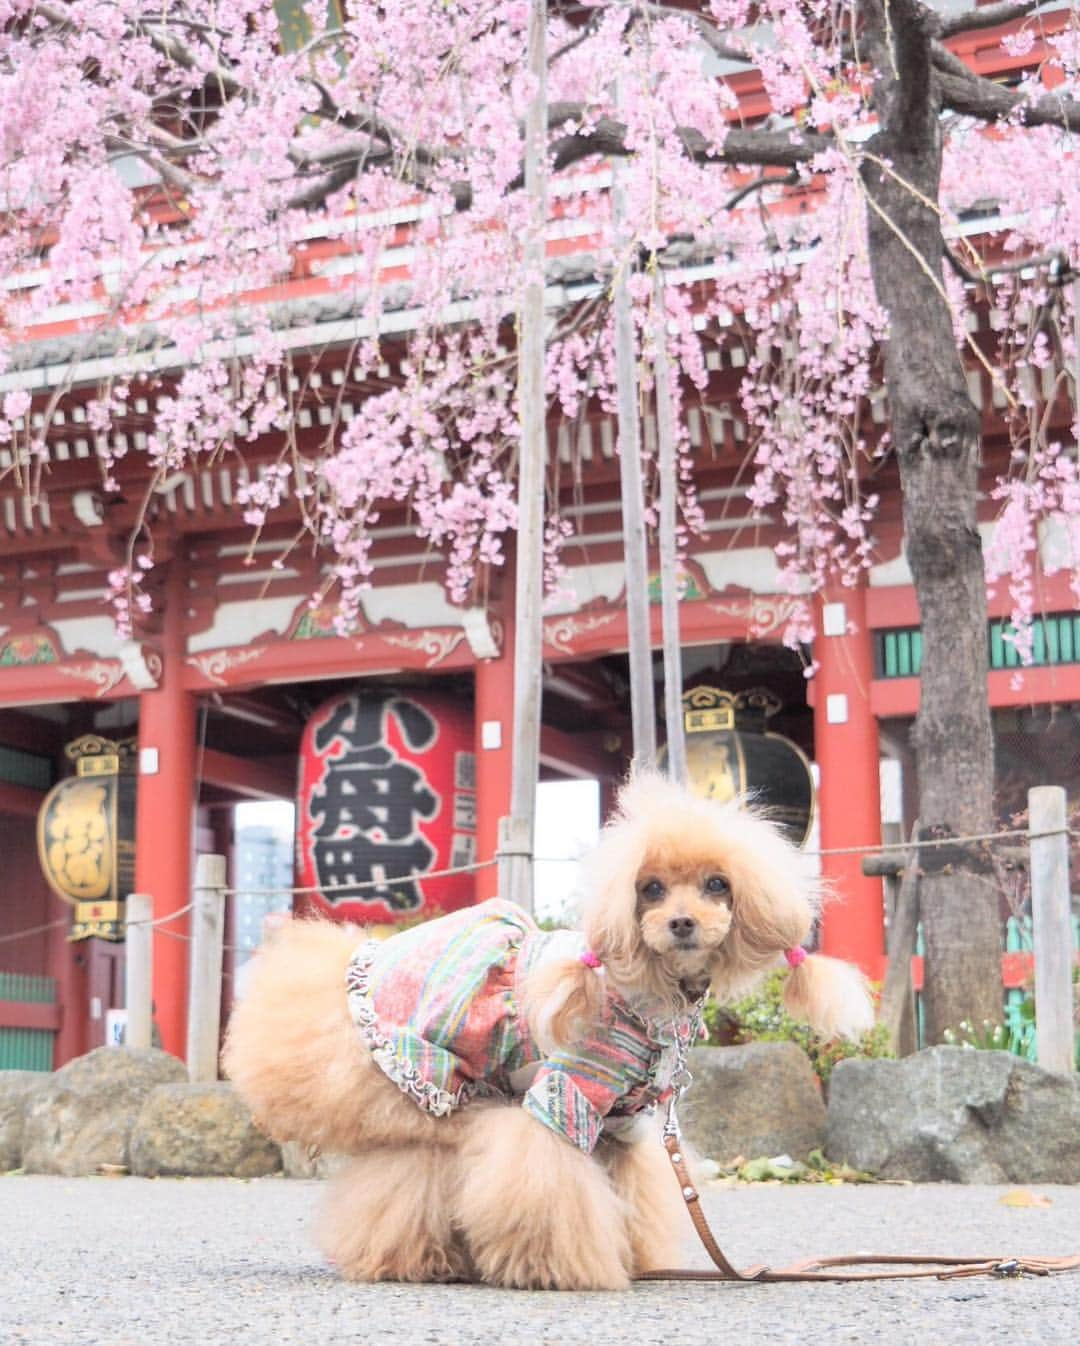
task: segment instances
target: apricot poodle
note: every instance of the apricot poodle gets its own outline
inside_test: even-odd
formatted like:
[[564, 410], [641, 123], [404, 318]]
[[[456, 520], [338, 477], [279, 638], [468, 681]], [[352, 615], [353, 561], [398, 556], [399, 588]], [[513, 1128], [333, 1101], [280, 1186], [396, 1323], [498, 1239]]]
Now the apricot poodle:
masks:
[[357, 1280], [439, 1281], [474, 1278], [498, 1286], [617, 1290], [640, 1271], [678, 1264], [686, 1220], [681, 1194], [649, 1117], [669, 1093], [680, 1047], [691, 1045], [705, 994], [730, 1000], [787, 960], [786, 1005], [826, 1034], [859, 1035], [873, 1020], [865, 985], [857, 970], [831, 959], [802, 955], [821, 897], [805, 860], [766, 817], [741, 803], [716, 804], [652, 774], [637, 774], [626, 784], [590, 862], [582, 931], [541, 932], [525, 911], [502, 899], [491, 900], [374, 942], [360, 930], [323, 921], [293, 920], [273, 935], [256, 957], [246, 993], [231, 1016], [224, 1065], [262, 1127], [276, 1139], [353, 1157], [331, 1181], [318, 1224], [318, 1241], [345, 1277]]

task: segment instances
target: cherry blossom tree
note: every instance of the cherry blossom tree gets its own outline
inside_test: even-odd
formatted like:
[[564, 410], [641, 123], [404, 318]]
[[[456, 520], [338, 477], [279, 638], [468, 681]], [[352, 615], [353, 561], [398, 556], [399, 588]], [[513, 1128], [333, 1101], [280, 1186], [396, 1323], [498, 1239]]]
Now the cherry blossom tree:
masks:
[[[685, 539], [701, 524], [685, 412], [707, 393], [707, 348], [718, 319], [748, 354], [737, 410], [751, 429], [751, 501], [785, 525], [781, 574], [794, 593], [856, 582], [875, 558], [876, 477], [896, 461], [923, 634], [922, 698], [916, 731], [921, 822], [939, 836], [992, 830], [992, 750], [986, 695], [986, 579], [1010, 585], [1019, 647], [1029, 647], [1039, 535], [1052, 526], [1080, 598], [1076, 269], [1080, 264], [1080, 174], [1076, 170], [1080, 26], [1075, 6], [1027, 0], [964, 9], [904, 0], [702, 0], [698, 3], [551, 2], [548, 37], [549, 235], [585, 240], [564, 266], [565, 298], [552, 308], [546, 362], [550, 406], [568, 419], [617, 407], [612, 278], [629, 292], [643, 393], [654, 398], [657, 357], [677, 375], [664, 381], [680, 449], [680, 526]], [[158, 411], [142, 448], [148, 496], [175, 471], [223, 457], [260, 457], [240, 505], [253, 530], [289, 509], [327, 557], [342, 624], [351, 622], [370, 572], [371, 527], [388, 506], [407, 501], [418, 532], [443, 551], [449, 595], [469, 601], [514, 526], [519, 424], [514, 354], [529, 206], [523, 187], [523, 125], [533, 88], [525, 62], [528, 0], [311, 0], [0, 0], [0, 269], [0, 353], [5, 381], [0, 437], [29, 496], [39, 489], [50, 422], [91, 355], [111, 358], [86, 407], [110, 487], [130, 399], [154, 385]], [[924, 851], [928, 1028], [933, 1038], [962, 1018], [1000, 1016], [996, 903], [979, 853]], [[316, 263], [314, 240], [331, 242], [334, 288], [350, 334], [316, 350], [268, 294]], [[982, 464], [1001, 516], [985, 558], [976, 522], [982, 424], [967, 387], [971, 369], [993, 386], [1011, 441], [1003, 462]], [[31, 398], [39, 329], [58, 305], [88, 306], [68, 384]], [[154, 531], [143, 519], [112, 573], [112, 598], [122, 630], [145, 620]], [[364, 387], [363, 414], [348, 420], [345, 395], [318, 394], [331, 411], [322, 436], [298, 435], [296, 412], [321, 365]], [[989, 32], [1016, 78], [1004, 84], [985, 78], [956, 38]], [[570, 529], [551, 493], [546, 579], [560, 583], [559, 548]], [[751, 115], [740, 107], [737, 72], [757, 69], [768, 104]], [[990, 314], [994, 343], [972, 336], [974, 313]], [[386, 263], [407, 239], [407, 277]], [[618, 164], [621, 205], [614, 213], [608, 168]], [[792, 643], [809, 636], [807, 611], [790, 628]], [[871, 412], [886, 397], [885, 431]]]

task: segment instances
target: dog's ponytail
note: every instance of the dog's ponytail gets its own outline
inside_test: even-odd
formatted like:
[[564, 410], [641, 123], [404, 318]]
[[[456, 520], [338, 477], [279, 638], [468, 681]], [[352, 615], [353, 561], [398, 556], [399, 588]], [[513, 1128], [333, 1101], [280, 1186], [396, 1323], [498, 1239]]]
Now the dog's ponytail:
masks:
[[577, 958], [558, 958], [544, 963], [531, 972], [525, 985], [525, 1009], [531, 1033], [543, 1052], [548, 1055], [584, 1038], [602, 1016], [606, 995], [603, 969], [596, 958], [584, 955]]
[[824, 955], [793, 956], [803, 950], [788, 951], [787, 959], [791, 968], [784, 989], [784, 1006], [793, 1017], [808, 1021], [815, 1030], [828, 1038], [840, 1036], [856, 1041], [874, 1025], [874, 1015], [865, 976], [851, 964]]

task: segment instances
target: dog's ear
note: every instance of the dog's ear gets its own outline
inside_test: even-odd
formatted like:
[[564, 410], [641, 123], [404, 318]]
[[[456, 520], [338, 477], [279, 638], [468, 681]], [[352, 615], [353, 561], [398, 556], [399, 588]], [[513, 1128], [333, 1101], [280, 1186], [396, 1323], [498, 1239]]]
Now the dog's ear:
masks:
[[725, 820], [728, 835], [725, 846], [717, 845], [726, 858], [726, 874], [733, 891], [733, 925], [728, 940], [737, 959], [760, 965], [763, 960], [773, 960], [778, 952], [801, 945], [809, 933], [821, 905], [822, 889], [806, 858], [768, 818], [748, 808], [739, 808], [736, 815]]
[[624, 790], [618, 811], [602, 830], [597, 846], [585, 864], [587, 894], [583, 915], [583, 927], [589, 947], [595, 951], [619, 981], [630, 984], [636, 980], [634, 973], [643, 949], [637, 917], [637, 881], [646, 854], [645, 831], [626, 807]]

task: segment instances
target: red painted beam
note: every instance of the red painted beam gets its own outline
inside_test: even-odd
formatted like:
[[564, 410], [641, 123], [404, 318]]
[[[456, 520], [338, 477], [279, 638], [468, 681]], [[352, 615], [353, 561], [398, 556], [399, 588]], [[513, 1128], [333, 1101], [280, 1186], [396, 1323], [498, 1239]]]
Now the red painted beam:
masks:
[[[920, 625], [920, 613], [914, 588], [910, 584], [869, 589], [867, 602], [868, 622], [871, 627], [882, 629]], [[1035, 578], [1036, 612], [1043, 613], [1074, 611], [1077, 600], [1071, 589], [1069, 576], [1065, 571], [1051, 575], [1040, 575]], [[988, 613], [991, 618], [1007, 618], [1012, 610], [1012, 603], [1004, 582], [997, 586], [997, 591], [988, 598]]]
[[570, 734], [544, 724], [541, 728], [540, 759], [541, 765], [570, 778], [603, 780], [619, 773], [622, 761], [619, 753], [606, 753], [600, 745], [600, 736], [595, 734]]
[[[1034, 958], [1031, 952], [1006, 952], [1001, 955], [1001, 980], [1004, 990], [1023, 989], [1031, 986], [1034, 973]], [[914, 955], [911, 959], [912, 984], [916, 991], [922, 991], [924, 983], [924, 955]], [[872, 981], [879, 983], [883, 982], [887, 966], [887, 959], [882, 957], [866, 969]]]
[[296, 779], [294, 767], [285, 765], [278, 759], [245, 758], [206, 747], [199, 756], [200, 776], [202, 783], [220, 788], [246, 799], [266, 800], [293, 799], [296, 792]]
[[[987, 692], [990, 708], [1019, 708], [1055, 702], [1072, 702], [1080, 700], [1080, 664], [1008, 670], [992, 670], [987, 677]], [[920, 681], [918, 677], [876, 679], [871, 686], [871, 705], [875, 716], [879, 719], [914, 716], [918, 711]]]
[[397, 673], [406, 670], [461, 671], [471, 669], [476, 662], [462, 631], [451, 628], [405, 629], [392, 632], [360, 631], [354, 637], [296, 641], [280, 640], [204, 652], [184, 659], [183, 687], [195, 692], [258, 688], [280, 683]]
[[61, 1005], [54, 1002], [31, 1002], [0, 1000], [0, 1028], [44, 1030], [55, 1032], [60, 1030], [63, 1014]]
[[919, 709], [920, 681], [918, 677], [878, 679], [872, 683], [870, 693], [871, 710], [878, 720], [892, 718], [914, 716]]
[[127, 679], [118, 660], [89, 657], [56, 663], [0, 668], [0, 704], [5, 706], [32, 705], [99, 700], [104, 702], [136, 695], [136, 690]]

